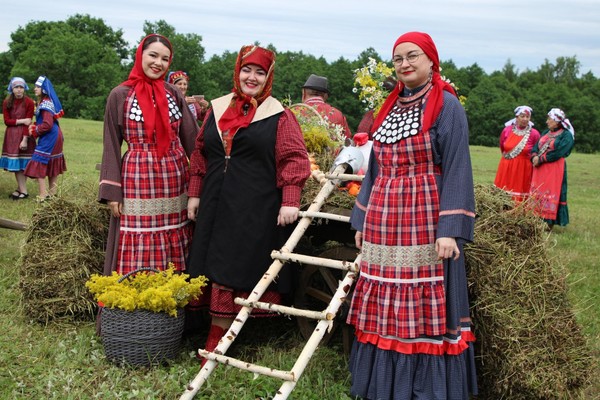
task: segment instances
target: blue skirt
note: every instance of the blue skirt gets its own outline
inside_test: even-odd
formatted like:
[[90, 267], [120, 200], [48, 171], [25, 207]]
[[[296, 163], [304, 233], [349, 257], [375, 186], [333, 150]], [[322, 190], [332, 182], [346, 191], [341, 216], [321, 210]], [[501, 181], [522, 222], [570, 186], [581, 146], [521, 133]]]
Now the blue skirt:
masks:
[[[352, 347], [349, 362], [349, 368], [352, 375], [351, 395], [365, 399], [374, 400], [468, 400], [470, 395], [477, 395], [477, 387], [473, 343], [469, 343], [469, 348], [459, 355], [405, 354], [390, 350], [383, 350], [374, 345], [367, 343], [361, 343], [355, 340]], [[364, 367], [369, 364], [371, 368]]]

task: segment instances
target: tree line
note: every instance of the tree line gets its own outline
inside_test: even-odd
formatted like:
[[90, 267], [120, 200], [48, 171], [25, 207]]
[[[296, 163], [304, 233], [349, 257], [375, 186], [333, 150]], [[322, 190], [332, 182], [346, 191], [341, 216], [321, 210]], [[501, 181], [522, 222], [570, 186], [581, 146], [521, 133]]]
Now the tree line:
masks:
[[[112, 29], [101, 19], [86, 15], [77, 14], [62, 22], [32, 21], [12, 33], [8, 51], [0, 53], [0, 76], [6, 84], [12, 76], [20, 76], [33, 83], [39, 75], [46, 75], [51, 79], [61, 99], [67, 117], [97, 120], [103, 119], [105, 101], [111, 89], [126, 79], [131, 68], [137, 44], [131, 45], [124, 40], [122, 29]], [[532, 120], [541, 132], [545, 129], [546, 112], [555, 106], [563, 109], [575, 127], [576, 133], [575, 150], [581, 152], [590, 153], [600, 151], [600, 81], [590, 72], [580, 73], [580, 63], [573, 57], [558, 57], [553, 63], [547, 60], [535, 70], [518, 71], [509, 59], [502, 69], [489, 74], [476, 64], [459, 68], [450, 60], [441, 61], [442, 74], [457, 86], [459, 94], [466, 97], [465, 105], [470, 126], [470, 144], [496, 147], [504, 122], [514, 117], [513, 110], [517, 105], [528, 105], [534, 109]], [[278, 51], [273, 45], [267, 45], [277, 53], [273, 96], [295, 103], [301, 101], [301, 87], [311, 73], [328, 76], [332, 92], [328, 101], [344, 112], [353, 132], [366, 110], [353, 91], [355, 70], [364, 66], [370, 57], [391, 64], [391, 60], [383, 58], [372, 48], [367, 48], [354, 61], [341, 58], [332, 62], [303, 52]], [[171, 70], [185, 70], [191, 77], [188, 94], [204, 94], [208, 100], [224, 95], [231, 90], [237, 49], [206, 58], [201, 36], [193, 33], [179, 33], [163, 19], [156, 22], [145, 21], [143, 27], [144, 34], [156, 32], [164, 35], [170, 39], [174, 48], [174, 54]]]

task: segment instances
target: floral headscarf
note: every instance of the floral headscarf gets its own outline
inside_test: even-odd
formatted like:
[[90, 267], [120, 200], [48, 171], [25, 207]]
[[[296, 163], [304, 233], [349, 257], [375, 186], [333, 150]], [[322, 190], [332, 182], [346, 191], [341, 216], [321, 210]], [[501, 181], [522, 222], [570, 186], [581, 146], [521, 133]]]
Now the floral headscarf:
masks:
[[[233, 97], [228, 107], [220, 119], [218, 123], [219, 128], [223, 133], [228, 132], [229, 137], [232, 138], [239, 129], [249, 126], [256, 112], [257, 107], [267, 98], [271, 95], [272, 89], [274, 65], [275, 65], [275, 53], [267, 49], [257, 46], [251, 45], [247, 45], [242, 47], [238, 55], [235, 66], [233, 84], [234, 82]], [[255, 97], [251, 97], [243, 93], [241, 89], [240, 78], [240, 72], [243, 66], [250, 64], [258, 65], [267, 73], [265, 85], [262, 91]], [[227, 142], [229, 147], [226, 151], [230, 151], [231, 139]]]
[[9, 94], [12, 94], [13, 92], [14, 87], [18, 86], [22, 86], [25, 90], [29, 90], [29, 88], [27, 84], [23, 78], [19, 77], [13, 77], [10, 81], [7, 90]]
[[[143, 72], [142, 58], [144, 43], [151, 38], [160, 37], [170, 44], [167, 38], [161, 35], [155, 34], [150, 34], [143, 39], [137, 48], [135, 62], [127, 81], [123, 82], [122, 85], [133, 87], [142, 112], [144, 128], [147, 136], [152, 140], [155, 130], [159, 157], [164, 156], [175, 134], [170, 124], [169, 111], [169, 107], [166, 95], [165, 84], [163, 80], [167, 71], [157, 79], [151, 79]], [[173, 55], [172, 50], [169, 59], [169, 65], [170, 65]]]
[[[514, 110], [515, 117], [523, 113], [527, 114], [527, 115], [531, 116], [532, 112], [532, 108], [528, 106], [524, 105], [520, 106], [517, 106]], [[513, 118], [505, 123], [505, 126], [510, 126], [516, 124], [516, 118]], [[529, 124], [528, 122], [529, 127], [533, 127], [535, 125], [534, 124], [530, 119]]]
[[570, 131], [574, 138], [574, 129], [571, 123], [562, 110], [558, 108], [553, 108], [548, 112], [548, 116], [553, 120], [557, 122], [564, 128]]
[[[392, 56], [396, 47], [401, 43], [410, 42], [419, 46], [432, 62], [432, 77], [431, 79], [432, 87], [427, 106], [424, 111], [422, 131], [427, 131], [436, 120], [441, 110], [443, 103], [443, 91], [449, 92], [456, 96], [456, 92], [449, 83], [445, 81], [441, 78], [439, 66], [439, 58], [437, 49], [432, 39], [427, 33], [419, 32], [409, 32], [400, 36], [396, 41], [392, 49]], [[374, 122], [372, 130], [375, 131], [381, 124], [395, 103], [404, 86], [403, 82], [399, 81], [394, 89], [390, 94], [382, 106]]]

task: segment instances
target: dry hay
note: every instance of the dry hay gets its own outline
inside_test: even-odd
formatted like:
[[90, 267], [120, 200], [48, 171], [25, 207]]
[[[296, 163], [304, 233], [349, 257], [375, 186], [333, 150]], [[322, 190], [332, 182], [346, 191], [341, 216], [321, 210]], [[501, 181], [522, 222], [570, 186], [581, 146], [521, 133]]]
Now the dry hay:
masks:
[[[325, 202], [323, 209], [340, 209], [351, 210], [355, 203], [356, 197], [349, 194], [342, 183], [339, 189], [333, 191]], [[306, 181], [301, 198], [301, 209], [305, 210], [310, 206], [322, 188], [322, 187], [316, 180], [311, 177]], [[313, 154], [320, 169], [325, 173], [329, 171], [335, 159], [334, 153], [326, 152], [318, 154]]]
[[105, 243], [108, 233], [108, 210], [96, 202], [93, 194], [79, 192], [80, 198], [76, 201], [71, 201], [59, 196], [40, 204], [33, 215], [27, 233], [20, 261], [20, 285], [25, 313], [34, 320], [44, 323], [59, 319], [88, 317], [95, 310], [95, 304], [84, 284], [92, 273], [102, 273]]
[[547, 250], [549, 243], [545, 223], [531, 213], [527, 203], [513, 209], [511, 197], [491, 186], [476, 186], [477, 217], [474, 242], [465, 249], [475, 330], [480, 392], [480, 399], [574, 399], [578, 389], [587, 386], [591, 359], [580, 327], [577, 322], [568, 298], [567, 273], [558, 261], [549, 257]]

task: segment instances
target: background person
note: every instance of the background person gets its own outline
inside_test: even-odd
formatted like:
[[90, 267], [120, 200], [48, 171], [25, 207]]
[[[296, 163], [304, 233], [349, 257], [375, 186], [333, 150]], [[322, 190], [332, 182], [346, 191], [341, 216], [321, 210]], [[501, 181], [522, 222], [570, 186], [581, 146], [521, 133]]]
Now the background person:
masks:
[[335, 124], [340, 126], [342, 130], [342, 134], [347, 138], [351, 138], [352, 134], [345, 117], [341, 111], [327, 103], [330, 92], [327, 78], [322, 76], [311, 74], [305, 83], [302, 88], [302, 102], [314, 108], [325, 119], [331, 124]]
[[[58, 176], [67, 170], [63, 149], [64, 138], [58, 121], [64, 114], [63, 108], [50, 80], [44, 76], [40, 76], [35, 83], [34, 92], [39, 101], [35, 116], [35, 124], [29, 125], [29, 133], [37, 142], [33, 155], [26, 168], [24, 174], [28, 177], [37, 179], [39, 187], [39, 200], [43, 201], [56, 194]], [[49, 180], [46, 186], [46, 176]]]
[[[211, 322], [205, 349], [212, 352], [242, 307], [233, 303], [236, 297], [246, 298], [272, 263], [271, 251], [281, 247], [289, 233], [285, 227], [297, 220], [302, 187], [310, 174], [310, 163], [300, 127], [293, 113], [271, 96], [275, 61], [275, 54], [268, 49], [251, 45], [241, 47], [235, 66], [232, 93], [214, 100], [196, 142], [196, 147], [191, 159], [191, 176], [188, 206], [189, 217], [197, 221], [188, 264], [188, 273], [193, 277], [205, 274], [211, 282], [210, 288], [202, 294], [209, 299]], [[261, 301], [279, 303], [284, 292], [290, 291], [289, 269], [283, 269], [274, 285], [262, 296]], [[252, 316], [271, 316], [274, 314], [255, 309]]]
[[516, 107], [514, 111], [515, 117], [505, 123], [505, 127], [501, 133], [500, 138], [500, 148], [502, 155], [497, 171], [494, 183], [495, 186], [511, 194], [513, 198], [516, 202], [522, 202], [528, 195], [530, 190], [533, 167], [530, 160], [531, 154], [531, 150], [540, 138], [540, 133], [533, 126], [531, 119], [532, 109], [525, 105]]
[[29, 89], [24, 79], [19, 77], [13, 77], [10, 81], [7, 89], [8, 95], [4, 100], [2, 105], [3, 111], [4, 122], [7, 127], [5, 133], [0, 161], [0, 167], [7, 171], [14, 173], [17, 183], [17, 189], [10, 194], [9, 198], [16, 200], [24, 199], [29, 197], [27, 186], [26, 184], [27, 178], [24, 173], [27, 165], [31, 158], [35, 148], [35, 140], [30, 139], [28, 127], [32, 122], [35, 106], [33, 100], [27, 96], [25, 92]]
[[531, 184], [531, 194], [536, 200], [536, 213], [545, 220], [550, 230], [555, 225], [566, 226], [569, 222], [569, 217], [567, 201], [567, 167], [565, 158], [569, 156], [574, 145], [574, 128], [562, 109], [553, 108], [549, 111], [546, 122], [548, 129], [543, 132], [541, 137], [532, 150], [531, 161], [534, 167]]
[[[181, 93], [164, 80], [173, 56], [171, 44], [166, 37], [156, 34], [150, 34], [141, 41], [136, 52], [135, 62], [127, 80], [112, 90], [107, 100], [104, 122], [104, 141], [98, 200], [110, 206], [111, 216], [104, 271], [107, 275], [114, 271], [124, 274], [142, 267], [147, 267], [164, 270], [171, 261], [177, 270], [183, 270], [193, 229], [187, 216], [187, 190], [189, 178], [189, 168], [188, 155], [192, 152], [194, 140], [199, 128]], [[121, 147], [124, 140], [127, 144], [127, 152], [121, 157]]]
[[190, 78], [186, 72], [182, 71], [173, 71], [168, 74], [167, 81], [177, 87], [183, 95], [188, 106], [197, 121], [202, 123], [209, 105], [208, 101], [203, 98], [199, 100], [192, 96], [187, 96], [188, 87]]
[[466, 115], [452, 87], [440, 78], [438, 52], [430, 35], [419, 32], [408, 32], [399, 37], [392, 48], [393, 63], [399, 82], [384, 103], [374, 123], [373, 148], [368, 169], [351, 216], [352, 226], [357, 229], [356, 244], [362, 251], [362, 260], [347, 322], [355, 327], [355, 338], [349, 362], [352, 378], [351, 395], [369, 399], [469, 399], [469, 393], [477, 393], [468, 297], [463, 245], [473, 238], [475, 214], [474, 192], [468, 140], [469, 136]]

